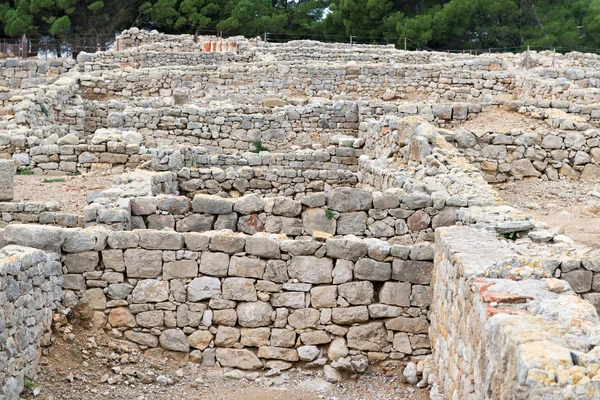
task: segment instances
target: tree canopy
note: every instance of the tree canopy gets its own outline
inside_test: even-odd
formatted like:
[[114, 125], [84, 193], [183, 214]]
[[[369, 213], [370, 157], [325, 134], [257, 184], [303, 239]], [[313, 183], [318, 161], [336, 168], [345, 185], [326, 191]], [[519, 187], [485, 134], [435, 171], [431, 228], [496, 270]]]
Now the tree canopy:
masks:
[[226, 35], [256, 36], [268, 32], [278, 39], [308, 38], [347, 41], [351, 35], [356, 43], [394, 43], [402, 47], [406, 36], [414, 49], [415, 42], [428, 49], [451, 49], [522, 48], [526, 46], [580, 48], [597, 48], [600, 37], [600, 0], [125, 0], [4, 0], [0, 6], [0, 34], [10, 37], [18, 37], [24, 33], [31, 37], [53, 37], [62, 38], [78, 34], [113, 34], [131, 26], [171, 33], [215, 32], [220, 30]]

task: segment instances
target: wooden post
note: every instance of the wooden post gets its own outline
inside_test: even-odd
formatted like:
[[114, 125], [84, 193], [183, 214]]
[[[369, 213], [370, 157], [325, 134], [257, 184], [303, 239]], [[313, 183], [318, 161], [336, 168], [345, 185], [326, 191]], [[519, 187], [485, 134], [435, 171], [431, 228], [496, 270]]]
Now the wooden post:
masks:
[[353, 37], [354, 36], [350, 35], [350, 45], [354, 44], [353, 43]]
[[407, 51], [407, 37], [405, 37], [404, 40], [404, 51]]
[[266, 31], [264, 34], [264, 42], [267, 42], [267, 37], [268, 33]]
[[530, 53], [530, 48], [529, 44], [527, 48], [526, 59], [526, 68], [529, 69], [530, 69], [530, 64], [529, 59], [530, 55], [529, 51]]

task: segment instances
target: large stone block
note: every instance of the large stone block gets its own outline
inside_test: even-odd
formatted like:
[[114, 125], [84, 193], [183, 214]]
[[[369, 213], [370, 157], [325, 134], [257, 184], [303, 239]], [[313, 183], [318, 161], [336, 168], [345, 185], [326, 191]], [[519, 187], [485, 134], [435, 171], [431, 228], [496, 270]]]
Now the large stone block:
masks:
[[216, 351], [216, 358], [222, 367], [237, 368], [246, 370], [250, 370], [262, 368], [262, 363], [258, 357], [251, 351], [246, 349], [236, 349], [218, 348]]
[[64, 260], [64, 264], [67, 268], [68, 272], [73, 274], [78, 273], [90, 272], [95, 270], [99, 263], [99, 256], [98, 252], [94, 251], [87, 251], [83, 252], [70, 254], [65, 255]]
[[319, 208], [310, 208], [302, 213], [302, 220], [303, 228], [304, 232], [311, 235], [316, 231], [328, 233], [332, 235], [336, 233], [337, 222], [332, 216], [328, 216], [326, 210]]
[[12, 159], [10, 160], [0, 160], [0, 201], [12, 201], [14, 197], [14, 183], [15, 163]]
[[157, 278], [162, 272], [162, 251], [157, 250], [127, 249], [124, 253], [124, 258], [127, 276], [130, 278]]
[[226, 199], [219, 196], [214, 195], [200, 194], [195, 195], [193, 200], [192, 205], [194, 212], [206, 214], [228, 214], [232, 212], [234, 203], [231, 199]]
[[389, 345], [387, 339], [388, 335], [383, 323], [378, 321], [367, 324], [350, 327], [347, 336], [347, 348], [356, 349], [364, 351], [380, 351]]
[[262, 279], [265, 271], [266, 266], [266, 262], [260, 259], [245, 257], [232, 257], [229, 266], [229, 276], [235, 276]]
[[188, 301], [192, 302], [196, 302], [208, 299], [220, 297], [221, 293], [221, 283], [218, 278], [210, 277], [204, 276], [206, 277], [195, 278], [192, 282], [188, 284], [187, 291], [188, 297]]
[[386, 281], [390, 279], [392, 271], [392, 267], [390, 263], [376, 261], [371, 259], [363, 258], [356, 262], [354, 271], [354, 275], [355, 279], [374, 281]]
[[288, 273], [291, 278], [296, 278], [301, 282], [318, 284], [319, 283], [331, 283], [332, 281], [333, 261], [329, 258], [320, 258], [312, 256], [297, 256], [292, 259], [288, 268]]
[[163, 302], [169, 299], [169, 283], [166, 281], [160, 281], [152, 279], [147, 279], [145, 280], [140, 280], [132, 291], [133, 303], [146, 303], [150, 302], [155, 303]]

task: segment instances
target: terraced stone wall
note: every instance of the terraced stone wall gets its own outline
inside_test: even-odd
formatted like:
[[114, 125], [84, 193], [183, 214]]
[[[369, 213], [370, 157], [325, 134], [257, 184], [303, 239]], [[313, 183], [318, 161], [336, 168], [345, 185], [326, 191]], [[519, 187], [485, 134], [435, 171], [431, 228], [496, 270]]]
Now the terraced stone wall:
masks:
[[62, 252], [64, 301], [69, 305], [81, 299], [94, 311], [93, 319], [117, 336], [133, 341], [146, 349], [161, 348], [168, 351], [187, 352], [196, 360], [203, 359], [206, 366], [218, 360], [221, 365], [244, 369], [275, 368], [298, 362], [315, 365], [330, 363], [354, 370], [350, 363], [357, 363], [362, 370], [371, 362], [429, 353], [427, 312], [429, 307], [432, 247], [426, 243], [409, 246], [395, 245], [376, 239], [361, 239], [351, 236], [320, 240], [307, 237], [294, 240], [281, 235], [256, 234], [252, 236], [228, 231], [183, 234], [171, 231], [153, 231], [111, 232], [100, 228], [84, 229], [64, 229], [27, 225], [10, 225], [4, 229], [4, 239], [8, 244], [26, 242], [46, 250]]

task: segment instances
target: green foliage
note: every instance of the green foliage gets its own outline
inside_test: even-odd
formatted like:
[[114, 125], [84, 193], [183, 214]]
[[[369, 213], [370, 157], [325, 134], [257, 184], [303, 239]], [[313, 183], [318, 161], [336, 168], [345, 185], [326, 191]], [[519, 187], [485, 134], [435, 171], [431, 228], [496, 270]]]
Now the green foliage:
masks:
[[517, 239], [517, 235], [516, 232], [510, 232], [508, 233], [504, 233], [500, 235], [504, 238], [504, 239], [513, 241]]
[[46, 116], [50, 115], [49, 114], [48, 110], [46, 108], [43, 104], [40, 104], [40, 109], [42, 113]]
[[47, 178], [43, 180], [43, 183], [60, 183], [65, 181], [65, 179], [63, 178]]
[[33, 390], [35, 386], [35, 384], [32, 380], [27, 377], [24, 377], [24, 388], [29, 391]]
[[254, 153], [259, 153], [265, 151], [267, 151], [268, 153], [269, 149], [265, 147], [264, 147], [261, 141], [256, 141], [252, 144], [254, 145], [254, 149], [250, 151]]
[[570, 48], [597, 48], [600, 44], [600, 0], [340, 0], [63, 0], [0, 0], [0, 30], [9, 37], [18, 37], [25, 33], [34, 40], [50, 36], [61, 39], [75, 35], [114, 34], [132, 26], [175, 34], [186, 33], [223, 31], [225, 36], [242, 35], [249, 37], [270, 33], [270, 40], [286, 40], [300, 38], [311, 38], [347, 42], [352, 35], [357, 43], [393, 43], [403, 48], [405, 37], [409, 39], [409, 50], [421, 47], [441, 50], [479, 49], [494, 48], [515, 51], [522, 50], [529, 45], [535, 48], [565, 47]]
[[17, 175], [34, 175], [34, 172], [31, 170], [26, 169], [22, 168], [18, 168], [16, 172]]
[[332, 210], [326, 209], [325, 212], [326, 216], [329, 220], [333, 219], [334, 215], [334, 212]]

